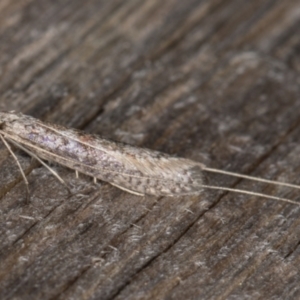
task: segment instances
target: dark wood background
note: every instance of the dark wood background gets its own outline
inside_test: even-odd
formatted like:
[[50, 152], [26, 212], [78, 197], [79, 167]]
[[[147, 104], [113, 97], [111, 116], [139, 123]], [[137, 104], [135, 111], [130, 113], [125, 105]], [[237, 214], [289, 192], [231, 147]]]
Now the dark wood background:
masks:
[[[15, 110], [41, 119], [99, 134], [105, 137], [200, 161], [212, 167], [298, 184], [300, 171], [300, 1], [194, 0], [143, 1], [135, 0], [67, 0], [63, 1], [29, 0], [0, 0], [0, 110]], [[84, 176], [76, 179], [73, 171], [57, 165], [53, 166], [77, 193], [69, 199], [65, 189], [44, 167], [40, 167], [21, 151], [16, 152], [30, 183], [31, 202], [25, 203], [25, 186], [19, 171], [7, 150], [1, 145], [0, 156], [0, 299], [300, 299], [300, 208], [296, 205], [237, 194], [207, 191], [198, 196], [175, 198], [138, 197], [122, 191], [106, 183], [93, 184], [92, 179]], [[207, 183], [242, 188], [300, 201], [300, 191], [259, 184], [226, 176], [213, 176], [206, 174]]]

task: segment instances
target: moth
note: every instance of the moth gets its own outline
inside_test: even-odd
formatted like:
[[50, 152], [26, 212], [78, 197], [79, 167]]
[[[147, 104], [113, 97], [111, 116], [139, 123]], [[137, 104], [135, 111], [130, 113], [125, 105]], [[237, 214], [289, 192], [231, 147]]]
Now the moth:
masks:
[[271, 184], [286, 186], [300, 189], [298, 185], [274, 181], [206, 167], [204, 164], [184, 158], [174, 157], [160, 152], [115, 142], [77, 130], [67, 128], [55, 124], [47, 123], [26, 115], [13, 112], [0, 112], [0, 137], [2, 141], [16, 160], [28, 189], [28, 182], [17, 159], [9, 145], [11, 143], [23, 150], [49, 169], [63, 184], [64, 182], [43, 160], [55, 162], [74, 170], [93, 177], [109, 183], [123, 190], [136, 195], [172, 196], [197, 195], [201, 193], [204, 188], [221, 190], [241, 193], [278, 200], [284, 201], [299, 205], [299, 203], [288, 199], [237, 189], [224, 187], [205, 185], [203, 179], [203, 171], [213, 172]]

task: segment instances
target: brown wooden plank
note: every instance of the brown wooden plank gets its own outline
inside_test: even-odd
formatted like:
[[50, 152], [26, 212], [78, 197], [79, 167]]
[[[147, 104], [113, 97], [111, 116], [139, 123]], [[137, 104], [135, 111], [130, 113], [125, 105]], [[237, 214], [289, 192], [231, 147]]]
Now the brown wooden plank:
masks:
[[[99, 134], [105, 137], [200, 161], [212, 167], [299, 184], [300, 160], [299, 133], [300, 129], [299, 50], [300, 1], [189, 0], [185, 1], [130, 0], [96, 1], [13, 1], [3, 0], [0, 5], [0, 109], [19, 111], [39, 118]], [[70, 198], [64, 187], [44, 168], [40, 167], [21, 151], [16, 153], [28, 177], [32, 194], [30, 204], [25, 203], [25, 187], [17, 167], [5, 148], [1, 144], [0, 161], [0, 299], [290, 299], [298, 299], [300, 293], [298, 276], [300, 229], [299, 206], [237, 194], [207, 191], [198, 196], [172, 198], [138, 197], [119, 190], [106, 183], [93, 184], [91, 179], [83, 175], [77, 180], [72, 171], [59, 166], [53, 166], [77, 193]], [[220, 176], [205, 175], [208, 183], [246, 189], [299, 201], [299, 191]]]

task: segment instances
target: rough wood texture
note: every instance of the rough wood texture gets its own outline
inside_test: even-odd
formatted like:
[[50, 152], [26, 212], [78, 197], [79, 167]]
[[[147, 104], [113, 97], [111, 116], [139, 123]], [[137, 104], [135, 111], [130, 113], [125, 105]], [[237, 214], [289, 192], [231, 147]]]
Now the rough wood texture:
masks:
[[[69, 1], [24, 0], [20, 1], [0, 0], [0, 109], [20, 111], [38, 118], [100, 134], [105, 137], [200, 161], [210, 166], [282, 181], [300, 184], [300, 89], [299, 85], [300, 59], [300, 2], [296, 0], [279, 1], [213, 0], [160, 1], [156, 0]], [[68, 198], [65, 188], [44, 168], [39, 167], [19, 150], [17, 154], [28, 177], [32, 194], [30, 205], [25, 204], [25, 188], [20, 173], [5, 148], [1, 144], [0, 159], [0, 299], [300, 299], [300, 211], [299, 206], [236, 194], [206, 191], [198, 197], [162, 198], [134, 196], [104, 183], [94, 186], [90, 178], [82, 177], [76, 179], [73, 172], [59, 166], [53, 166], [78, 194]], [[223, 176], [206, 176], [209, 183], [242, 188], [300, 201], [300, 191], [253, 183]]]

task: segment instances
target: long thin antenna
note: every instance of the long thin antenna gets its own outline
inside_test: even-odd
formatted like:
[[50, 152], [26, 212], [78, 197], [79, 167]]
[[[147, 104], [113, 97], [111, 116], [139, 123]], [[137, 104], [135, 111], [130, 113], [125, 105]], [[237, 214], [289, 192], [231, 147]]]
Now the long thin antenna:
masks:
[[284, 186], [292, 188], [300, 189], [300, 186], [298, 185], [276, 181], [270, 180], [265, 179], [252, 176], [246, 175], [241, 174], [228, 171], [223, 171], [223, 170], [206, 167], [203, 167], [202, 165], [202, 170], [205, 171], [221, 174], [242, 178], [255, 181], [260, 182], [277, 185]]
[[255, 196], [281, 201], [293, 204], [300, 206], [300, 203], [289, 199], [279, 197], [268, 195], [262, 193], [258, 193], [245, 190], [231, 188], [215, 186], [205, 185], [201, 185], [201, 187], [209, 189], [220, 190], [238, 193]]
[[29, 199], [30, 192], [29, 189], [29, 184], [25, 174], [20, 164], [18, 159], [14, 153], [13, 152], [10, 146], [6, 141], [2, 135], [1, 133], [0, 136], [0, 137], [3, 143], [6, 147], [14, 159], [17, 165], [20, 170], [22, 176], [26, 186], [26, 191], [27, 191], [26, 196], [26, 200], [28, 203]]

